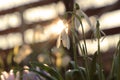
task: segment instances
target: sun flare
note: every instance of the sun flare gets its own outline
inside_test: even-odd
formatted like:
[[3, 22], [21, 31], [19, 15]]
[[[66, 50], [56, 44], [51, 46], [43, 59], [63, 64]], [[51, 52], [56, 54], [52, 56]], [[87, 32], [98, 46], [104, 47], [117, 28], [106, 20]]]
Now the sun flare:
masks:
[[66, 26], [62, 20], [61, 19], [59, 20], [58, 21], [52, 28], [51, 31], [55, 34], [60, 34], [65, 28], [66, 30]]

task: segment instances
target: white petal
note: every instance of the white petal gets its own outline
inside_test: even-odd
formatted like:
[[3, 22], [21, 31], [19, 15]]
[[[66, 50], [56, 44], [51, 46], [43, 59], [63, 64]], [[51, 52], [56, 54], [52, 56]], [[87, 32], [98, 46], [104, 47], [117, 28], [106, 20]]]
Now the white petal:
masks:
[[80, 16], [82, 14], [86, 20], [88, 24], [94, 32], [94, 28], [90, 20], [89, 19], [89, 18], [80, 8], [79, 12]]
[[18, 72], [17, 71], [15, 80], [19, 80], [20, 78], [20, 72]]
[[8, 80], [15, 80], [15, 76], [14, 75], [13, 70], [10, 70]]
[[1, 78], [0, 79], [3, 80], [5, 80], [4, 76], [2, 75], [0, 76]]
[[61, 35], [63, 46], [67, 48], [68, 49], [70, 49], [70, 41], [68, 36], [66, 32], [64, 30]]
[[4, 72], [2, 72], [3, 77], [6, 79], [10, 76], [9, 75], [5, 70]]
[[59, 48], [61, 43], [61, 33], [58, 37], [56, 45], [57, 48]]
[[75, 28], [77, 31], [80, 25], [80, 23], [78, 19], [76, 17], [75, 20]]
[[67, 49], [70, 49], [70, 40], [68, 34], [67, 37]]

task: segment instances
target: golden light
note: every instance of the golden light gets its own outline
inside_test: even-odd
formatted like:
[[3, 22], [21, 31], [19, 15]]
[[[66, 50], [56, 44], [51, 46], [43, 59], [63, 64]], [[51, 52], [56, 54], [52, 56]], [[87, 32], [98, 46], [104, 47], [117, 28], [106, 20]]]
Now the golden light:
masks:
[[[31, 54], [32, 50], [30, 46], [28, 45], [23, 45], [19, 50], [17, 54], [15, 55], [14, 60], [15, 62], [19, 64], [19, 62], [20, 64], [22, 60], [23, 61], [27, 56]], [[24, 54], [24, 55], [23, 56], [23, 54]]]
[[55, 34], [60, 34], [63, 30], [67, 28], [63, 21], [61, 20], [62, 19], [58, 20], [58, 22], [52, 26], [51, 31]]

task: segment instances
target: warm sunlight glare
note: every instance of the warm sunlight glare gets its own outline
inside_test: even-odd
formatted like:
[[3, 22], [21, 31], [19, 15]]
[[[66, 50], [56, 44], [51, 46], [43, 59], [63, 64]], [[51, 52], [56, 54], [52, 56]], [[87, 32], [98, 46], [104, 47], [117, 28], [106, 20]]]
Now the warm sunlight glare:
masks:
[[66, 27], [66, 26], [63, 22], [62, 20], [59, 20], [57, 23], [52, 26], [51, 31], [52, 32], [55, 34], [60, 34]]
[[[24, 32], [25, 41], [26, 43], [39, 42], [43, 42], [49, 40], [50, 38], [54, 38], [53, 37], [52, 35], [56, 35], [55, 36], [60, 34], [66, 27], [66, 26], [60, 18], [59, 20], [54, 23], [51, 24], [47, 26], [41, 26], [36, 27], [34, 31], [34, 29], [29, 29]], [[41, 27], [42, 27], [44, 28], [42, 29]]]

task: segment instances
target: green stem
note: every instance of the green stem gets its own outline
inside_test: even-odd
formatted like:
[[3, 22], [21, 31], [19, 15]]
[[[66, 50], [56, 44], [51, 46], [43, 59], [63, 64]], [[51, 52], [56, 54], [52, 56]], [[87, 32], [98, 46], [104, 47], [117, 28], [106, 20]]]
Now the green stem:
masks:
[[99, 72], [100, 72], [99, 76], [99, 80], [104, 80], [104, 78], [102, 68], [103, 67], [102, 64], [102, 53], [100, 51], [100, 38], [101, 36], [99, 26], [99, 22], [97, 20], [97, 27], [96, 25], [97, 29], [96, 27], [97, 33], [96, 31], [97, 36], [98, 48], [98, 52], [97, 50], [98, 55], [99, 65], [100, 67]]
[[[73, 47], [74, 59], [75, 63], [75, 67], [77, 70], [77, 53], [76, 50], [77, 52], [76, 45], [76, 39], [74, 35], [75, 33], [75, 26], [74, 28], [75, 24], [74, 22], [75, 20], [75, 15], [73, 13], [72, 16], [73, 14], [72, 19], [72, 27], [73, 25], [72, 30], [72, 35]], [[76, 9], [74, 5], [73, 12], [76, 13]]]
[[75, 38], [73, 34], [72, 36], [73, 44], [73, 48], [74, 58], [75, 64], [75, 68], [77, 68], [77, 58], [76, 47]]
[[[85, 51], [81, 50], [81, 53], [82, 51], [84, 55], [83, 56], [85, 60], [85, 64], [87, 76], [87, 80], [90, 80], [89, 69], [88, 60], [87, 47], [86, 46], [85, 35], [82, 22], [81, 20], [81, 16], [78, 16], [75, 12], [71, 12], [69, 11], [68, 10], [67, 15], [68, 13], [73, 15], [79, 20], [80, 24], [82, 27], [82, 31], [84, 44], [85, 46], [84, 47]], [[75, 52], [74, 54], [76, 54]], [[74, 20], [74, 19], [73, 18], [73, 20]], [[81, 48], [81, 45], [80, 46]]]
[[[72, 37], [73, 47], [73, 51], [75, 64], [75, 68], [77, 69], [77, 59], [76, 46], [76, 42], [74, 34], [75, 32], [74, 28], [75, 24], [74, 21], [75, 19], [75, 15], [73, 15], [72, 18], [72, 26], [74, 27], [71, 27], [72, 31], [71, 29], [72, 33]], [[75, 12], [75, 11], [74, 10], [74, 12]]]
[[102, 56], [100, 52], [100, 39], [98, 38], [97, 42], [98, 40], [98, 54], [99, 58], [98, 56], [100, 68], [99, 73], [100, 71], [99, 78], [101, 80], [102, 80], [102, 67], [101, 63], [102, 65], [101, 56]]
[[87, 75], [87, 80], [90, 80], [89, 68], [88, 61], [88, 56], [86, 43], [85, 39], [85, 35], [83, 25], [81, 21], [81, 23], [82, 31], [84, 44], [83, 48], [85, 51], [84, 50], [84, 55], [83, 55], [85, 60], [85, 64]]

